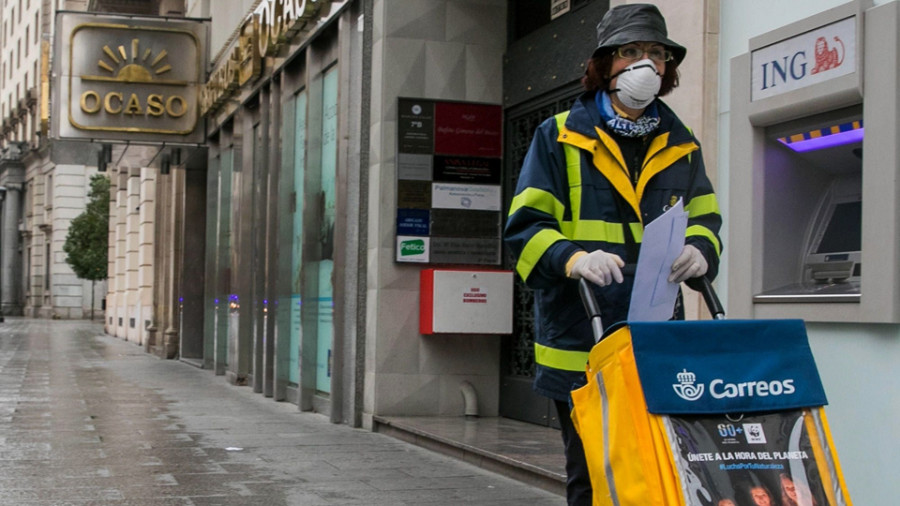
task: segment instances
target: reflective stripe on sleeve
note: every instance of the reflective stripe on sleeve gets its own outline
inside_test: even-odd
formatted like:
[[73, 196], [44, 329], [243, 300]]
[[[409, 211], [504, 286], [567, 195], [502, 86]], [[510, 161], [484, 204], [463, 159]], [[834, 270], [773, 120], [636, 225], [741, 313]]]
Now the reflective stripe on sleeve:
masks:
[[522, 280], [527, 280], [530, 274], [548, 248], [560, 240], [565, 240], [565, 237], [558, 231], [551, 229], [543, 229], [531, 237], [523, 249], [516, 266], [516, 270], [519, 274]]
[[539, 189], [530, 187], [525, 189], [513, 198], [508, 216], [512, 216], [515, 212], [524, 207], [532, 208], [550, 215], [554, 217], [557, 222], [561, 222], [563, 217], [564, 210], [564, 206], [552, 193]]
[[589, 352], [561, 350], [535, 343], [535, 362], [540, 365], [551, 368], [569, 371], [584, 372], [589, 356]]
[[701, 225], [693, 225], [686, 228], [686, 237], [698, 237], [696, 236], [707, 238], [714, 246], [717, 255], [721, 255], [721, 244], [713, 232], [708, 228]]
[[691, 201], [686, 204], [685, 209], [688, 213], [690, 218], [708, 214], [720, 214], [719, 208], [715, 194], [712, 193], [695, 197]]

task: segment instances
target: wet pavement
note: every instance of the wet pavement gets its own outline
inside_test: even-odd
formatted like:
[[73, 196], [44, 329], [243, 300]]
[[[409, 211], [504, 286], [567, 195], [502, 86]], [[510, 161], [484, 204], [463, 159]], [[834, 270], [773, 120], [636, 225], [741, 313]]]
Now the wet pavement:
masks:
[[186, 505], [498, 505], [560, 506], [566, 501], [557, 495], [472, 465], [381, 434], [330, 423], [324, 416], [297, 411], [296, 405], [275, 402], [246, 388], [230, 385], [221, 377], [178, 361], [164, 361], [147, 354], [138, 346], [103, 334], [101, 323], [8, 318], [0, 326], [0, 505]]

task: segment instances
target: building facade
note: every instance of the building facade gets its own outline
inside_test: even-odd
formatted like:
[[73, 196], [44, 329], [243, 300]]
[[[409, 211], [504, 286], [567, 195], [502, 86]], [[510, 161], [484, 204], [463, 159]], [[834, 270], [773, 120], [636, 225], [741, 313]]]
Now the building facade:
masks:
[[0, 241], [0, 290], [0, 308], [5, 314], [52, 318], [78, 318], [101, 317], [106, 282], [93, 283], [77, 278], [67, 263], [63, 247], [71, 220], [84, 211], [91, 174], [96, 171], [84, 150], [77, 146], [50, 143], [48, 136], [51, 43], [54, 29], [54, 17], [57, 9], [84, 10], [88, 3], [83, 1], [51, 2], [33, 0], [2, 2], [2, 34], [0, 38], [0, 112], [2, 116], [3, 154], [0, 163], [0, 185], [3, 196]]
[[[401, 100], [421, 100], [442, 108], [502, 111], [503, 151], [493, 195], [511, 196], [516, 173], [536, 124], [568, 106], [578, 94], [585, 61], [596, 41], [595, 24], [609, 6], [601, 1], [574, 1], [563, 11], [501, 0], [483, 2], [445, 1], [430, 2], [233, 0], [229, 2], [188, 2], [184, 13], [190, 18], [211, 18], [209, 77], [201, 92], [201, 107], [206, 121], [207, 151], [193, 150], [165, 173], [149, 153], [114, 151], [111, 169], [115, 197], [110, 220], [110, 288], [106, 316], [107, 332], [134, 341], [159, 354], [192, 362], [267, 396], [326, 414], [334, 421], [373, 429], [392, 416], [455, 416], [472, 404], [481, 416], [506, 416], [554, 427], [555, 414], [547, 401], [531, 393], [531, 302], [524, 286], [514, 288], [516, 330], [512, 336], [466, 333], [422, 335], [419, 329], [420, 273], [427, 267], [509, 270], [512, 265], [499, 248], [501, 212], [491, 214], [495, 228], [482, 244], [496, 261], [468, 263], [464, 252], [457, 261], [422, 265], [398, 261], [398, 200], [422, 198], [415, 188], [399, 192], [400, 164]], [[715, 175], [715, 42], [716, 6], [698, 2], [666, 6], [672, 34], [696, 55], [682, 66], [682, 87], [669, 100], [707, 146], [709, 172]], [[674, 13], [685, 11], [704, 19], [703, 25]], [[695, 299], [691, 304], [694, 317], [701, 314]]]
[[[210, 79], [203, 91], [209, 149], [205, 190], [205, 243], [182, 247], [204, 254], [203, 293], [179, 298], [180, 325], [199, 325], [185, 308], [202, 298], [203, 332], [178, 334], [181, 355], [266, 395], [330, 415], [334, 421], [375, 428], [380, 417], [458, 415], [473, 392], [482, 416], [509, 416], [554, 426], [551, 406], [530, 392], [529, 298], [523, 287], [516, 287], [517, 337], [478, 334], [419, 334], [420, 272], [426, 267], [472, 268], [467, 263], [418, 265], [397, 261], [397, 222], [398, 188], [400, 98], [500, 108], [504, 111], [503, 192], [511, 196], [517, 168], [536, 124], [577, 97], [584, 63], [596, 38], [593, 26], [609, 6], [604, 2], [574, 2], [557, 16], [518, 3], [441, 1], [428, 3], [339, 1], [326, 2], [234, 1], [225, 12], [243, 12], [242, 17], [218, 17], [205, 2], [188, 3], [189, 17], [212, 17]], [[682, 69], [682, 86], [669, 100], [706, 144], [709, 172], [715, 175], [715, 51], [717, 12], [713, 5], [697, 2], [668, 13], [673, 36], [692, 50]], [[501, 258], [487, 268], [510, 269], [509, 260]], [[272, 13], [285, 15], [283, 23], [267, 21]], [[691, 300], [693, 315], [701, 315], [697, 300]]]
[[[511, 416], [553, 426], [555, 414], [547, 403], [530, 392], [529, 298], [524, 287], [516, 286], [518, 337], [461, 334], [424, 336], [419, 333], [419, 277], [423, 267], [468, 267], [464, 264], [416, 265], [397, 261], [397, 220], [398, 176], [399, 99], [414, 98], [458, 104], [496, 105], [505, 112], [504, 193], [511, 196], [517, 168], [536, 124], [577, 97], [584, 62], [595, 40], [594, 25], [609, 6], [604, 2], [572, 2], [569, 10], [552, 19], [549, 7], [536, 16], [534, 7], [504, 2], [300, 2], [303, 20], [281, 28], [265, 21], [267, 15], [287, 9], [285, 2], [242, 2], [227, 11], [245, 13], [241, 18], [222, 21], [212, 14], [212, 34], [232, 34], [229, 39], [212, 43], [211, 79], [207, 86], [208, 156], [203, 332], [179, 337], [207, 367], [253, 389], [330, 415], [334, 420], [373, 428], [380, 417], [453, 415], [463, 412], [463, 391], [474, 392], [482, 416]], [[699, 1], [685, 8], [706, 21], [702, 26], [670, 13], [672, 33], [698, 56], [684, 63], [683, 86], [669, 100], [706, 143], [710, 173], [715, 174], [715, 55], [704, 49], [715, 45], [716, 10]], [[259, 46], [259, 67], [249, 64], [244, 42]], [[189, 16], [205, 16], [203, 1], [189, 4]], [[281, 44], [271, 44], [279, 30], [288, 33]], [[508, 258], [486, 267], [510, 269]], [[253, 19], [259, 19], [260, 33], [251, 31]]]
[[[420, 266], [398, 262], [396, 245], [400, 119], [397, 100], [409, 97], [500, 105], [503, 110], [505, 196], [511, 192], [517, 168], [536, 123], [564, 108], [577, 93], [584, 57], [571, 49], [593, 45], [593, 27], [608, 5], [604, 2], [571, 2], [562, 16], [533, 21], [535, 5], [512, 2], [441, 2], [416, 3], [371, 1], [322, 4], [331, 9], [262, 64], [257, 78], [240, 86], [210, 110], [204, 351], [206, 366], [264, 394], [328, 414], [336, 421], [377, 429], [389, 417], [461, 415], [465, 405], [464, 383], [473, 386], [481, 416], [504, 416], [553, 426], [553, 411], [530, 394], [528, 317], [515, 317], [513, 336], [473, 335], [424, 335], [419, 332]], [[673, 38], [689, 48], [678, 90], [666, 99], [701, 139], [709, 173], [720, 194], [723, 215], [730, 219], [719, 289], [726, 301], [732, 276], [744, 267], [729, 264], [729, 235], [740, 234], [747, 209], [729, 209], [729, 104], [732, 99], [731, 58], [744, 51], [756, 35], [840, 4], [797, 3], [781, 17], [779, 7], [766, 8], [706, 2], [659, 2]], [[851, 495], [866, 503], [878, 504], [875, 481], [886, 479], [857, 465], [873, 454], [888, 469], [897, 459], [853, 429], [858, 412], [885, 411], [875, 396], [858, 396], [850, 391], [841, 362], [847, 354], [846, 324], [812, 321], [807, 328], [833, 405], [829, 408]], [[896, 327], [872, 324], [852, 331], [864, 345], [851, 351], [873, 366], [850, 381], [857, 392], [888, 381]], [[235, 22], [227, 53], [240, 41], [240, 28], [249, 14], [266, 8], [258, 2], [244, 4], [245, 17]], [[515, 315], [527, 314], [528, 293], [516, 287]], [[691, 297], [688, 310], [693, 317], [703, 317], [702, 305]], [[221, 66], [221, 58], [212, 62], [212, 72]]]
[[[188, 361], [266, 396], [330, 416], [332, 421], [373, 429], [395, 416], [461, 416], [470, 401], [482, 417], [501, 416], [554, 426], [552, 407], [531, 393], [530, 294], [519, 285], [514, 288], [513, 334], [420, 334], [420, 275], [425, 267], [510, 270], [510, 259], [478, 265], [464, 263], [420, 264], [398, 261], [398, 199], [413, 197], [400, 193], [401, 137], [401, 99], [501, 108], [503, 137], [501, 195], [508, 200], [532, 132], [540, 121], [566, 108], [578, 93], [583, 64], [596, 40], [595, 24], [612, 2], [593, 0], [564, 2], [336, 0], [192, 0], [183, 5], [183, 16], [210, 20], [209, 57], [201, 98], [206, 142], [171, 152], [163, 165], [158, 148], [113, 147], [109, 171], [113, 188], [110, 225], [110, 275], [105, 316], [106, 331], [163, 356]], [[688, 48], [677, 91], [665, 99], [702, 141], [707, 168], [730, 226], [724, 230], [725, 250], [718, 287], [726, 302], [742, 267], [731, 260], [729, 236], [739, 235], [750, 210], [730, 208], [732, 59], [748, 51], [748, 40], [782, 26], [826, 11], [844, 2], [795, 2], [788, 6], [674, 0], [657, 2], [668, 20], [670, 37]], [[895, 393], [890, 373], [897, 350], [897, 324], [825, 322], [809, 323], [810, 340], [832, 403], [829, 413], [851, 494], [860, 503], [879, 504], [879, 484], [889, 478], [858, 463], [875, 460], [877, 469], [891, 469], [898, 459], [868, 435], [877, 433], [878, 420], [892, 417], [896, 407], [870, 392]], [[54, 243], [67, 225], [45, 216], [48, 201], [56, 217], [58, 188], [73, 188], [91, 160], [55, 162], [53, 152], [78, 160], [77, 150], [66, 144], [20, 157], [15, 141], [27, 141], [8, 130], [6, 156], [0, 158], [0, 182], [9, 189], [21, 171], [23, 219], [31, 211], [33, 221], [18, 236], [22, 244], [22, 268], [2, 245], [3, 280], [23, 271], [22, 310], [44, 285]], [[0, 92], [6, 126], [21, 112], [15, 90]], [[698, 298], [687, 298], [690, 317], [704, 317]], [[868, 367], [846, 376], [846, 356]], [[7, 242], [9, 194], [7, 190], [1, 240]], [[174, 8], [156, 5], [158, 15], [172, 13]], [[12, 2], [5, 1], [3, 14], [12, 16]], [[8, 40], [0, 55], [12, 59]], [[858, 413], [879, 414], [862, 423]]]

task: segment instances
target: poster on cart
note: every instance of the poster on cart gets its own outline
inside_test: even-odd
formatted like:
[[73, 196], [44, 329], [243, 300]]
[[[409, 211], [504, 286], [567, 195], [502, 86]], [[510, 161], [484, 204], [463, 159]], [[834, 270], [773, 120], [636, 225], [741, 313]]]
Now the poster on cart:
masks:
[[675, 461], [682, 479], [687, 505], [718, 506], [835, 506], [828, 499], [820, 472], [817, 457], [823, 455], [810, 438], [809, 427], [815, 427], [811, 412], [802, 410], [790, 410], [767, 413], [754, 413], [743, 417], [699, 415], [668, 415], [668, 428], [672, 433], [672, 440], [677, 442]]
[[501, 176], [502, 172], [502, 111], [500, 105], [410, 98], [399, 98], [398, 105], [397, 207], [395, 237], [397, 262], [442, 263], [481, 265], [496, 265], [500, 263], [502, 220]]

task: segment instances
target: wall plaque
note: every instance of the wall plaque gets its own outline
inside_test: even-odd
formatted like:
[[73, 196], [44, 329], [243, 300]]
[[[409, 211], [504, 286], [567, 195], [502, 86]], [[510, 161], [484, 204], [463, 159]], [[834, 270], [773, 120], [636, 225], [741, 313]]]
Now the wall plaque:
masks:
[[431, 207], [432, 200], [431, 198], [432, 184], [430, 181], [410, 180], [400, 180], [398, 183], [398, 208], [427, 209]]
[[500, 214], [492, 211], [480, 211], [445, 209], [432, 209], [430, 213], [430, 236], [435, 237], [481, 238], [497, 239], [502, 223]]
[[501, 178], [502, 174], [502, 109], [499, 105], [406, 98], [400, 98], [398, 102], [398, 164], [396, 244], [398, 262], [442, 263], [493, 265], [500, 264], [502, 220]]
[[501, 163], [501, 158], [489, 158], [458, 156], [434, 155], [433, 160], [433, 177], [435, 181], [446, 182], [470, 183], [500, 185]]

